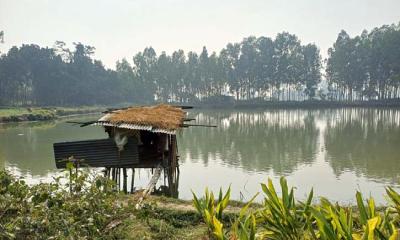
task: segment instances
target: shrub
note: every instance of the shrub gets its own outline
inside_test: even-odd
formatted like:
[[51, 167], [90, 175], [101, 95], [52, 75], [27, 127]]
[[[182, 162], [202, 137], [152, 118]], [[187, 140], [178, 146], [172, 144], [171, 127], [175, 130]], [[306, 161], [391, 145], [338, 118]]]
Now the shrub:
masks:
[[[0, 171], [0, 239], [66, 239], [101, 238], [105, 236], [104, 232], [105, 228], [121, 210], [121, 206], [115, 205], [117, 194], [106, 189], [113, 189], [108, 185], [112, 184], [109, 180], [102, 177], [90, 177], [87, 172], [80, 171], [70, 175], [69, 177], [71, 181], [66, 185], [61, 183], [63, 179], [57, 178], [51, 183], [43, 183], [30, 187], [24, 181], [15, 178], [5, 171]], [[69, 184], [75, 191], [69, 192]]]

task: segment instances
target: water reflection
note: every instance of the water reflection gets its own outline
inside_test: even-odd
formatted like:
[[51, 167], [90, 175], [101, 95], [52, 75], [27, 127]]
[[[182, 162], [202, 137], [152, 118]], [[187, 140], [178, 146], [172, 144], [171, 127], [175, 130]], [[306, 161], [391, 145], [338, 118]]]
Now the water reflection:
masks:
[[49, 122], [39, 122], [12, 124], [0, 124], [0, 163], [9, 168], [15, 168], [22, 174], [28, 173], [32, 175], [44, 176], [55, 170], [55, 164], [53, 156], [52, 144], [55, 142], [66, 141], [73, 139], [87, 139], [104, 137], [104, 133], [97, 128], [95, 132], [93, 128], [80, 128], [64, 122], [65, 121], [51, 121]]
[[311, 112], [299, 111], [282, 111], [258, 112], [215, 112], [211, 111], [193, 114], [197, 121], [203, 123], [210, 123], [217, 124], [218, 128], [214, 129], [200, 128], [191, 128], [183, 131], [182, 138], [180, 142], [180, 153], [187, 159], [200, 159], [206, 166], [211, 159], [219, 159], [225, 164], [232, 167], [238, 167], [248, 171], [253, 171], [260, 172], [272, 169], [275, 174], [289, 174], [303, 164], [310, 164], [315, 160], [315, 156], [318, 151], [318, 139], [319, 133], [315, 121], [315, 117]]
[[[181, 171], [179, 186], [179, 197], [191, 199], [191, 189], [201, 193], [206, 186], [213, 187], [230, 186], [238, 191], [232, 193], [237, 200], [245, 187], [249, 197], [259, 190], [259, 183], [270, 177], [276, 180], [282, 175], [286, 175], [289, 181], [297, 187], [299, 195], [305, 195], [313, 186], [316, 192], [335, 200], [352, 201], [356, 188], [378, 197], [383, 195], [385, 185], [390, 184], [398, 186], [400, 182], [400, 110], [386, 109], [332, 109], [328, 110], [275, 110], [223, 111], [219, 110], [195, 111], [190, 112], [190, 117], [196, 118], [196, 123], [219, 125], [217, 128], [208, 128], [192, 127], [181, 131], [178, 136]], [[57, 122], [14, 124], [0, 124], [0, 167], [5, 167], [23, 175], [29, 175], [34, 180], [54, 174], [55, 168], [52, 147], [53, 142], [102, 138], [106, 137], [100, 127], [89, 127], [81, 128], [62, 121]], [[145, 185], [149, 174], [139, 175], [138, 186]], [[83, 121], [97, 118], [97, 115], [78, 119]]]
[[353, 172], [358, 175], [363, 175], [374, 180], [392, 183], [399, 183], [400, 163], [399, 165], [400, 155], [400, 129], [399, 125], [400, 117], [400, 112], [396, 110], [356, 109], [350, 109], [346, 111], [342, 110], [327, 113], [328, 118], [324, 135], [326, 152], [326, 158], [334, 172], [338, 176], [344, 172], [349, 171]]

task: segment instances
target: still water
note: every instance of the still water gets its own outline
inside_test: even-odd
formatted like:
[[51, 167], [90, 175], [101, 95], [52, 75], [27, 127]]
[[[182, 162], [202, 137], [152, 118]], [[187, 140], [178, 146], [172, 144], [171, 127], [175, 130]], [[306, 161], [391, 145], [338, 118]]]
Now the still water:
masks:
[[[355, 190], [360, 190], [367, 196], [372, 195], [380, 204], [385, 202], [384, 187], [390, 185], [399, 189], [400, 183], [400, 110], [386, 109], [356, 109], [296, 110], [215, 110], [191, 111], [188, 116], [196, 119], [196, 123], [217, 125], [217, 128], [192, 127], [178, 132], [178, 145], [180, 160], [179, 198], [191, 199], [191, 190], [200, 194], [206, 186], [213, 190], [232, 185], [232, 198], [245, 201], [260, 190], [260, 184], [270, 178], [278, 183], [280, 176], [285, 176], [290, 184], [296, 187], [296, 194], [301, 200], [313, 187], [315, 193], [343, 203], [354, 203]], [[106, 138], [101, 127], [89, 127], [81, 128], [61, 120], [59, 121], [0, 125], [0, 168], [5, 167], [18, 176], [24, 177], [30, 184], [42, 181], [51, 181], [53, 175], [61, 174], [55, 168], [52, 147], [53, 142]], [[134, 182], [145, 185], [150, 175], [149, 170], [141, 170]], [[72, 120], [87, 120], [96, 119], [100, 116], [92, 115], [76, 118]]]

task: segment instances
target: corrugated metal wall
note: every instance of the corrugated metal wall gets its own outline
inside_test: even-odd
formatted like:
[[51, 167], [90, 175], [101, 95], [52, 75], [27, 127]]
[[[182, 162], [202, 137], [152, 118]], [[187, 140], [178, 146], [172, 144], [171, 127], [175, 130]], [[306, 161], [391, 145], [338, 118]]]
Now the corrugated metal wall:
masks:
[[76, 159], [83, 159], [82, 166], [97, 167], [131, 167], [139, 163], [139, 154], [137, 140], [134, 138], [129, 138], [128, 142], [125, 146], [123, 151], [119, 152], [115, 142], [111, 139], [103, 139], [82, 141], [55, 143], [53, 146], [56, 163], [57, 168], [65, 168], [67, 164], [65, 160], [72, 156]]

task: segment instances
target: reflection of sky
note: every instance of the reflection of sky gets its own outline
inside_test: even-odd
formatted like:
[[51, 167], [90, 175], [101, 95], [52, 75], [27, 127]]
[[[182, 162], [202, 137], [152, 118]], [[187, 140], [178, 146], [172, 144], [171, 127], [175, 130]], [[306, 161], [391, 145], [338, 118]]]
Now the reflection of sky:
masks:
[[[179, 194], [180, 198], [191, 199], [191, 191], [201, 194], [206, 186], [214, 190], [232, 185], [232, 198], [237, 199], [247, 199], [260, 190], [260, 182], [266, 182], [269, 176], [277, 184], [281, 175], [285, 175], [290, 185], [296, 186], [296, 195], [300, 198], [304, 198], [313, 186], [315, 195], [322, 195], [331, 199], [347, 203], [353, 201], [356, 189], [362, 191], [366, 196], [371, 194], [380, 203], [384, 202], [384, 187], [388, 184], [398, 185], [400, 177], [395, 164], [400, 152], [393, 148], [389, 155], [381, 156], [386, 162], [376, 162], [375, 158], [368, 158], [364, 161], [360, 152], [349, 152], [353, 156], [340, 155], [332, 149], [332, 144], [347, 144], [346, 134], [357, 137], [360, 131], [374, 133], [373, 137], [384, 135], [383, 142], [374, 142], [372, 147], [385, 149], [397, 143], [397, 134], [400, 130], [400, 111], [390, 110], [384, 111], [373, 110], [341, 109], [314, 111], [303, 110], [243, 111], [214, 111], [192, 112], [198, 123], [216, 124], [219, 128], [192, 128], [183, 130], [178, 136], [181, 163]], [[51, 122], [53, 123], [0, 125], [0, 163], [16, 175], [23, 177], [30, 183], [37, 183], [41, 181], [51, 181], [54, 176], [62, 174], [55, 169], [51, 143], [57, 142], [106, 137], [100, 127], [81, 128], [62, 122]], [[145, 186], [151, 175], [148, 170], [136, 171], [135, 186]], [[367, 147], [362, 144], [369, 144], [369, 138], [355, 139], [357, 147]], [[263, 139], [264, 133], [278, 139]], [[293, 139], [280, 138], [279, 134], [286, 136]], [[159, 184], [163, 184], [164, 179], [160, 178]], [[327, 136], [331, 143], [327, 145]], [[351, 151], [354, 149], [345, 149], [342, 151]], [[345, 156], [346, 160], [337, 157]], [[304, 155], [311, 159], [303, 159]], [[381, 169], [373, 169], [377, 165]], [[358, 129], [345, 128], [350, 126]], [[269, 154], [269, 160], [264, 154]]]

